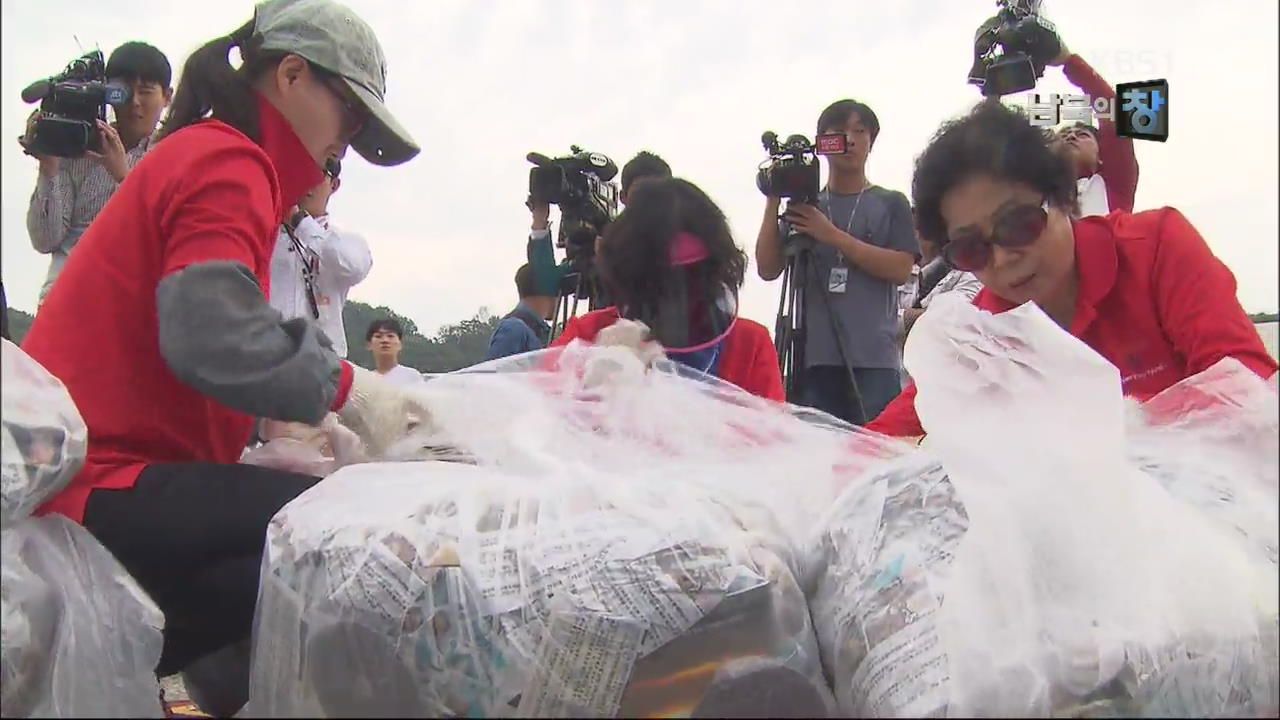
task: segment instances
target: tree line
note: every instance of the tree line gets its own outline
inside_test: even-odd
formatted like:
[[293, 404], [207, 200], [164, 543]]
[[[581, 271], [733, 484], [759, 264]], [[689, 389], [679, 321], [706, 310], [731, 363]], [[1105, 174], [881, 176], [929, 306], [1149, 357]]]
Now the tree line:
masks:
[[[424, 336], [414, 321], [384, 306], [374, 307], [364, 303], [349, 300], [344, 307], [344, 322], [348, 346], [348, 360], [371, 370], [374, 364], [365, 339], [366, 328], [376, 319], [395, 318], [404, 329], [403, 348], [400, 358], [400, 364], [428, 373], [444, 373], [467, 367], [483, 361], [487, 353], [490, 338], [500, 319], [482, 307], [470, 318], [442, 327], [433, 337]], [[30, 314], [10, 307], [9, 312], [9, 329], [13, 342], [20, 345], [35, 318]]]

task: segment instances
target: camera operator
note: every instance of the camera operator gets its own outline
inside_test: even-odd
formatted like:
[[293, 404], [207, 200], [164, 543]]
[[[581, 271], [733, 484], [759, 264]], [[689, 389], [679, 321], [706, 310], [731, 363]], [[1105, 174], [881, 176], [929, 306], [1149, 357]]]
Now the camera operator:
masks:
[[[1117, 135], [1115, 121], [1102, 116], [1097, 127], [1086, 123], [1079, 123], [1059, 129], [1059, 135], [1071, 160], [1076, 179], [1080, 216], [1105, 215], [1117, 210], [1133, 213], [1139, 170], [1132, 139]], [[1078, 55], [1073, 53], [1063, 44], [1058, 55], [1047, 63], [1051, 66], [1062, 66], [1066, 79], [1093, 99], [1104, 97], [1109, 98], [1117, 112], [1115, 90]]]
[[515, 279], [519, 300], [517, 306], [500, 321], [491, 337], [486, 361], [543, 349], [548, 341], [551, 328], [549, 322], [553, 316], [558, 296], [542, 294], [536, 289], [532, 266], [526, 263], [517, 270]]
[[[113, 51], [106, 65], [107, 78], [128, 85], [132, 91], [132, 100], [127, 106], [116, 110], [116, 123], [112, 125], [99, 121], [102, 151], [71, 159], [48, 156], [39, 156], [39, 174], [27, 215], [27, 227], [33, 247], [39, 253], [51, 255], [50, 268], [37, 302], [42, 303], [62, 270], [72, 249], [131, 169], [149, 148], [162, 113], [172, 99], [171, 68], [165, 55], [153, 46], [140, 42], [127, 42]], [[38, 109], [27, 121], [28, 140], [41, 113]]]
[[[549, 220], [550, 206], [545, 203], [534, 203], [530, 206], [532, 221], [528, 250], [528, 260], [533, 272], [537, 294], [559, 297], [563, 277], [570, 270], [566, 264], [557, 265], [554, 257]], [[625, 164], [621, 171], [620, 203], [625, 206], [631, 191], [639, 182], [672, 177], [672, 171], [668, 163], [657, 155], [648, 151], [641, 151]], [[598, 252], [601, 240], [597, 237], [594, 249]]]
[[350, 289], [365, 279], [371, 270], [373, 261], [369, 246], [362, 235], [333, 227], [327, 208], [330, 199], [340, 186], [341, 163], [334, 157], [325, 164], [325, 178], [303, 197], [279, 232], [271, 263], [270, 303], [287, 319], [311, 316], [330, 340], [339, 357], [346, 358], [348, 349], [342, 311]]
[[[806, 288], [805, 316], [806, 320], [805, 366], [800, 373], [798, 403], [813, 407], [858, 426], [876, 416], [900, 391], [897, 287], [910, 279], [916, 248], [909, 202], [903, 193], [875, 186], [866, 179], [866, 162], [880, 129], [877, 117], [867, 105], [853, 100], [841, 100], [824, 109], [817, 123], [817, 133], [845, 133], [848, 148], [844, 154], [828, 155], [829, 171], [828, 186], [820, 193], [817, 206], [794, 203], [788, 205], [783, 224], [778, 222], [779, 197], [768, 197], [756, 247], [757, 271], [767, 282], [780, 277], [786, 265], [783, 241], [786, 224], [816, 240], [810, 276], [793, 280]], [[855, 397], [861, 399], [862, 413], [858, 409]]]

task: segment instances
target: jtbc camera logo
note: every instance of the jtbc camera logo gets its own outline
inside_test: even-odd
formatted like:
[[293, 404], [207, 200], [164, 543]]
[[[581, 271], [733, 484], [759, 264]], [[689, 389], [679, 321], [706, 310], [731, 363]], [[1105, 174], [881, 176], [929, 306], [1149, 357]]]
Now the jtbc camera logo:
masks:
[[[1100, 97], [1092, 99], [1086, 95], [1031, 94], [1028, 98], [1028, 112], [1032, 125], [1040, 127], [1052, 127], [1063, 122], [1075, 122], [1092, 123], [1092, 118], [1115, 120], [1117, 136], [1163, 142], [1168, 139], [1168, 82], [1164, 79], [1117, 84], [1115, 98]], [[1119, 109], [1115, 107], [1119, 98]]]

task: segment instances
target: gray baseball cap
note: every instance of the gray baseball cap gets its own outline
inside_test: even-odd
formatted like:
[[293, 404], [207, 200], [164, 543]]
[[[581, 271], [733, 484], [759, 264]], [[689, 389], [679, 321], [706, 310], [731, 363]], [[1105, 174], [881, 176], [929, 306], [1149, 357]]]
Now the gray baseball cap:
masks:
[[295, 54], [340, 77], [351, 89], [369, 111], [369, 118], [351, 142], [351, 147], [369, 162], [383, 166], [398, 165], [411, 159], [420, 152], [420, 148], [384, 105], [386, 81], [386, 60], [373, 29], [347, 7], [331, 0], [269, 0], [256, 6], [254, 32], [261, 37], [260, 49], [282, 51]]

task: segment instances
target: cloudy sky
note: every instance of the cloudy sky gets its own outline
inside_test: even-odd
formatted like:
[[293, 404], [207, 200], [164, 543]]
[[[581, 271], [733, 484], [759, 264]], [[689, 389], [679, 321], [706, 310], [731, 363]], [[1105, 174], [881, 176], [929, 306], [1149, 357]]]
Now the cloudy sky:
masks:
[[[331, 208], [337, 223], [364, 233], [374, 249], [374, 270], [351, 296], [364, 302], [389, 305], [413, 318], [427, 331], [470, 316], [482, 305], [501, 313], [514, 303], [513, 271], [521, 263], [528, 224], [526, 153], [563, 154], [571, 143], [608, 154], [621, 165], [641, 148], [658, 152], [683, 176], [702, 186], [728, 214], [739, 242], [750, 254], [764, 205], [754, 183], [762, 130], [810, 134], [823, 106], [849, 96], [871, 104], [883, 125], [868, 171], [873, 183], [908, 192], [913, 160], [942, 120], [965, 111], [979, 96], [966, 82], [974, 27], [994, 12], [994, 0], [904, 0], [887, 3], [793, 0], [350, 0], [349, 4], [377, 30], [389, 61], [389, 105], [425, 150], [416, 160], [395, 169], [374, 168], [351, 155]], [[1159, 78], [1170, 80], [1171, 129], [1168, 143], [1138, 142], [1139, 209], [1171, 205], [1186, 213], [1238, 278], [1240, 302], [1251, 312], [1277, 308], [1277, 3], [1273, 0], [1184, 0], [1157, 14], [1147, 4], [1103, 0], [1047, 1], [1044, 9], [1068, 42], [1112, 83]], [[18, 97], [23, 86], [62, 68], [83, 47], [110, 50], [125, 40], [145, 39], [168, 53], [176, 71], [192, 48], [241, 24], [252, 15], [249, 2], [172, 3], [165, 0], [48, 0], [3, 3], [3, 154], [3, 279], [11, 306], [32, 311], [48, 261], [30, 248], [24, 218], [37, 167], [14, 143], [30, 110]], [[761, 281], [751, 270], [743, 295], [743, 314], [772, 327], [780, 285]], [[1041, 91], [1071, 91], [1059, 68], [1047, 70]]]

